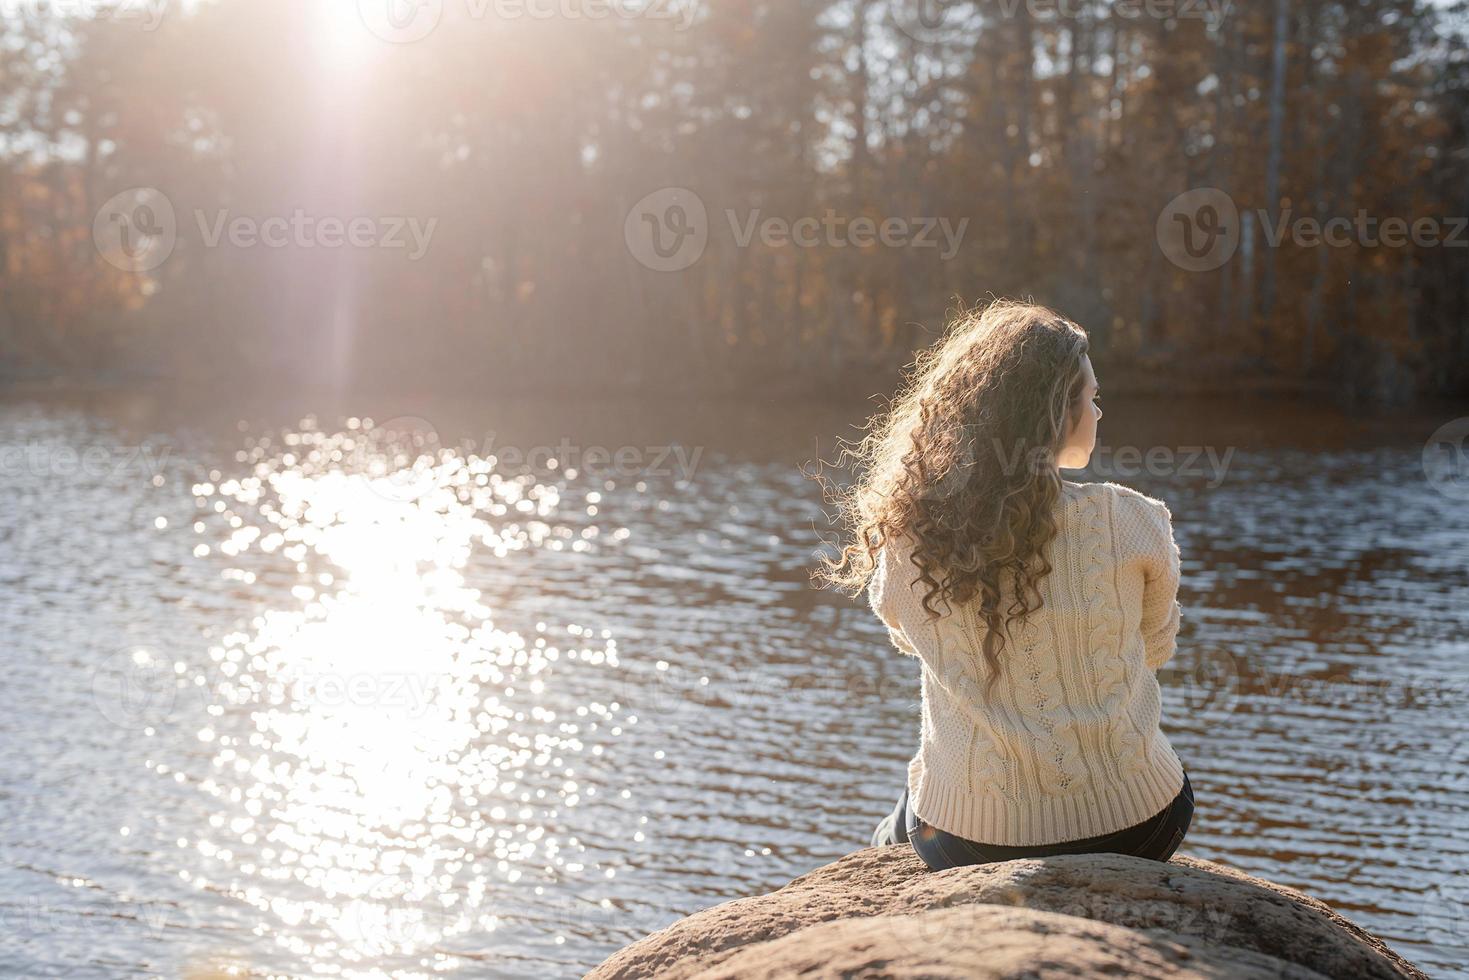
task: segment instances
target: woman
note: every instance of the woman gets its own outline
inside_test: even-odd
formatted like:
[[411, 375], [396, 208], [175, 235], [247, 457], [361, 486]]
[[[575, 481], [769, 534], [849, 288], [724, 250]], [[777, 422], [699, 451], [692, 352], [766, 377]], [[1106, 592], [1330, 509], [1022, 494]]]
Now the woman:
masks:
[[1058, 470], [1085, 467], [1094, 448], [1101, 409], [1085, 331], [1048, 308], [1023, 303], [999, 302], [960, 317], [943, 341], [920, 357], [904, 390], [856, 450], [863, 477], [840, 497], [851, 541], [820, 573], [827, 583], [857, 591], [864, 587], [898, 650], [921, 660], [922, 735], [896, 808], [874, 834], [874, 844], [908, 841], [931, 869], [1066, 853], [1122, 852], [1165, 862], [1175, 851], [1191, 823], [1194, 796], [1183, 767], [1159, 726], [1161, 701], [1154, 672], [1175, 653], [1179, 560], [1166, 505], [1118, 484], [1067, 482]]

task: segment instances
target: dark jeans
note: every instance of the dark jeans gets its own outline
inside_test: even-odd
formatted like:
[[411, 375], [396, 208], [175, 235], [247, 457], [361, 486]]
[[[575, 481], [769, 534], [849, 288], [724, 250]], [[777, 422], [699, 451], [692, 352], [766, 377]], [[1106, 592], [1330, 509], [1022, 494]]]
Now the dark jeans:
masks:
[[1182, 790], [1166, 808], [1141, 823], [1109, 834], [1049, 845], [1005, 846], [974, 842], [934, 828], [922, 822], [908, 807], [908, 794], [905, 788], [892, 815], [881, 824], [873, 843], [910, 843], [917, 854], [932, 870], [1026, 858], [1081, 853], [1120, 853], [1166, 862], [1180, 845], [1191, 823], [1194, 810], [1194, 797], [1190, 782], [1185, 772]]

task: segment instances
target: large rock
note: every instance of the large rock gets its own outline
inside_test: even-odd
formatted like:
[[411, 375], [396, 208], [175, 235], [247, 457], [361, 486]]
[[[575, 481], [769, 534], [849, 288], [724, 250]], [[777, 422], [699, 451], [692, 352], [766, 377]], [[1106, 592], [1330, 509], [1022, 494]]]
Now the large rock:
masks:
[[771, 894], [732, 901], [691, 916], [616, 953], [588, 976], [594, 980], [637, 978], [729, 978], [854, 976], [1040, 978], [1102, 975], [1151, 978], [1349, 978], [1355, 980], [1426, 977], [1377, 939], [1310, 896], [1208, 861], [1179, 855], [1167, 864], [1119, 855], [1073, 855], [928, 872], [907, 845], [864, 849], [799, 878]]

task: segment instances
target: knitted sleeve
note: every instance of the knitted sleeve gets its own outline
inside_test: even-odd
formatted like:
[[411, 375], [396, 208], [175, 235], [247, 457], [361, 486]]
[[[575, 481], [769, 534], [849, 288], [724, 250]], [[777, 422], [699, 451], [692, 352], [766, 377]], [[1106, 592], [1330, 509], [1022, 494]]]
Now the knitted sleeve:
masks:
[[1181, 608], [1177, 598], [1180, 576], [1180, 553], [1173, 534], [1170, 510], [1163, 502], [1146, 498], [1139, 498], [1147, 505], [1145, 518], [1148, 546], [1144, 554], [1144, 589], [1141, 624], [1145, 647], [1145, 660], [1150, 669], [1157, 670], [1169, 661], [1176, 651], [1176, 637], [1180, 622]]
[[912, 657], [920, 655], [903, 630], [900, 613], [906, 599], [911, 602], [911, 589], [906, 587], [900, 560], [894, 553], [895, 549], [890, 544], [884, 546], [879, 553], [877, 565], [868, 586], [868, 598], [872, 609], [887, 628], [891, 640], [900, 651]]

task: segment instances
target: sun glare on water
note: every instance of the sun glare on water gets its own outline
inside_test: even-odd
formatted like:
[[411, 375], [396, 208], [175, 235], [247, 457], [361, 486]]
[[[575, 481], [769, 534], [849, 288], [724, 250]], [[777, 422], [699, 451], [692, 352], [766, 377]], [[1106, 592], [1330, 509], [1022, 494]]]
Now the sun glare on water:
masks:
[[559, 712], [548, 696], [558, 663], [594, 670], [617, 666], [616, 643], [576, 627], [569, 644], [542, 625], [523, 633], [502, 629], [486, 596], [466, 583], [466, 567], [475, 552], [492, 557], [542, 545], [555, 534], [556, 487], [497, 473], [494, 462], [374, 432], [366, 425], [333, 434], [308, 429], [256, 440], [238, 455], [243, 473], [193, 488], [204, 513], [194, 531], [220, 530], [224, 539], [195, 553], [226, 565], [223, 575], [281, 600], [222, 638], [208, 652], [217, 669], [209, 726], [198, 734], [214, 757], [200, 785], [214, 811], [207, 834], [186, 843], [201, 855], [195, 886], [224, 892], [254, 908], [287, 957], [343, 976], [426, 975], [459, 966], [470, 935], [493, 934], [507, 910], [496, 905], [497, 891], [527, 875], [576, 875], [580, 844], [553, 831], [558, 815], [580, 803], [578, 765], [634, 719], [618, 719], [616, 704], [580, 704]]

